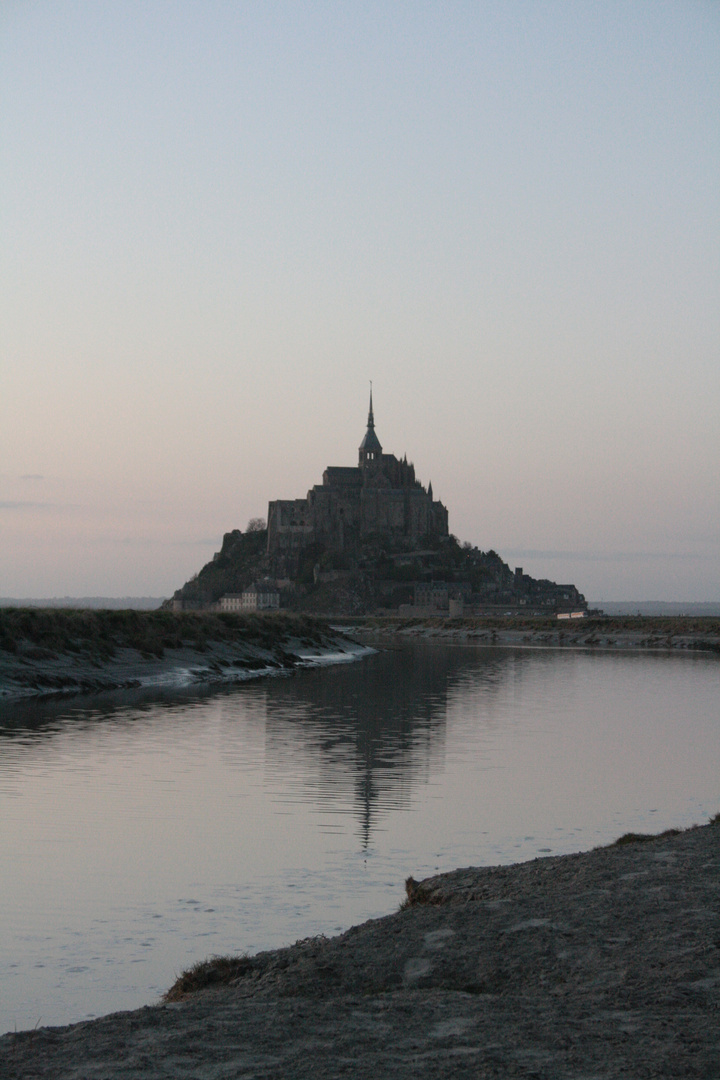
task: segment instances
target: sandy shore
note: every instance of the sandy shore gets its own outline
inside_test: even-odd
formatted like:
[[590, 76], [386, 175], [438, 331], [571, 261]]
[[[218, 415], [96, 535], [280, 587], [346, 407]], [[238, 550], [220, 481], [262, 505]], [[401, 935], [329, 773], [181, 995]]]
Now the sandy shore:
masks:
[[584, 854], [540, 859], [510, 867], [472, 868], [409, 884], [410, 903], [405, 909], [331, 939], [313, 939], [237, 962], [229, 984], [212, 986], [178, 1000], [67, 1027], [4, 1035], [0, 1040], [0, 1074], [8, 1080], [120, 1080], [267, 1078], [404, 1077], [543, 1078], [547, 1080], [605, 1080], [653, 1078], [715, 1080], [720, 1074], [720, 825], [715, 824], [675, 834], [608, 847]]

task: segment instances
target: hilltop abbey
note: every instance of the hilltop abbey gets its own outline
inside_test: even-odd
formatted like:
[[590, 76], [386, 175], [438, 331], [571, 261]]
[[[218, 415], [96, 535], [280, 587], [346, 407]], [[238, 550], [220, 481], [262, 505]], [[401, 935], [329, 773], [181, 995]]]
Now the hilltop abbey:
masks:
[[323, 473], [323, 482], [311, 488], [304, 499], [270, 501], [268, 511], [268, 553], [276, 573], [292, 575], [304, 550], [314, 545], [336, 552], [356, 552], [363, 543], [381, 536], [409, 549], [415, 548], [422, 539], [448, 537], [448, 512], [444, 505], [433, 498], [432, 483], [426, 488], [416, 479], [414, 467], [404, 456], [403, 460], [384, 452], [375, 430], [371, 389], [367, 429], [360, 445], [357, 467], [328, 466]]
[[310, 488], [305, 498], [269, 502], [267, 523], [255, 518], [244, 533], [239, 528], [225, 534], [221, 550], [167, 602], [175, 609], [254, 610], [279, 607], [337, 615], [344, 614], [392, 613], [436, 616], [481, 615], [582, 615], [588, 605], [574, 585], [534, 579], [517, 567], [513, 571], [493, 549], [485, 552], [448, 534], [448, 509], [434, 497], [431, 484], [424, 488], [407, 459], [384, 452], [375, 430], [371, 390], [367, 428], [359, 446], [357, 466], [327, 466], [320, 483]]

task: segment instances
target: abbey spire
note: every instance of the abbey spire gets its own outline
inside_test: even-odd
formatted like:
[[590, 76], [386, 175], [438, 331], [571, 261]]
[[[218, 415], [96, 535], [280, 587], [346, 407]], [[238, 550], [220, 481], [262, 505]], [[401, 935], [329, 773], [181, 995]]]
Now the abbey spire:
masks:
[[374, 423], [372, 392], [372, 383], [371, 385], [367, 430], [359, 448], [359, 466], [363, 467], [379, 461], [382, 454], [382, 447], [375, 432]]

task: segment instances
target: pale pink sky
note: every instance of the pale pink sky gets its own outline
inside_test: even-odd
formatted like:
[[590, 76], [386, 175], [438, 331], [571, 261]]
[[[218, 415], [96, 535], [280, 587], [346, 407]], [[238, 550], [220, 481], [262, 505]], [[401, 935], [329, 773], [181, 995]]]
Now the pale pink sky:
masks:
[[720, 341], [718, 242], [720, 7], [711, 2], [416, 2], [341, 4], [324, 0], [239, 5], [218, 0], [15, 2], [0, 10], [1, 281], [0, 300], [0, 596], [171, 594], [219, 548], [223, 533], [265, 513], [270, 498], [303, 496], [328, 464], [353, 464], [365, 427], [368, 379], [374, 379], [377, 432], [386, 450], [407, 455], [449, 508], [451, 531], [537, 576], [575, 582], [590, 598], [720, 600]]

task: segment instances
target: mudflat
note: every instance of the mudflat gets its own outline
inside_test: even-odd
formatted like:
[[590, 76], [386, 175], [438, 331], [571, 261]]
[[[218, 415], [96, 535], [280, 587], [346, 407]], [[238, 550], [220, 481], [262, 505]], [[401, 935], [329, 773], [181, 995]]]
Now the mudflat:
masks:
[[638, 838], [583, 854], [545, 858], [506, 867], [468, 868], [416, 882], [409, 880], [405, 908], [330, 939], [311, 939], [280, 950], [206, 965], [193, 980], [206, 987], [189, 993], [192, 979], [176, 984], [170, 1001], [68, 1027], [7, 1034], [0, 1039], [0, 1074], [8, 1080], [65, 1080], [270, 1078], [401, 1077], [545, 1078], [549, 1080], [604, 1080], [658, 1078], [713, 1080], [720, 1075], [720, 822], [651, 838]]

